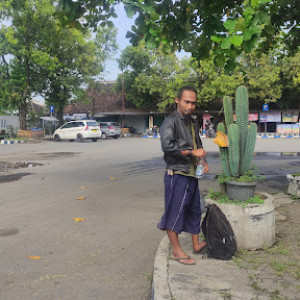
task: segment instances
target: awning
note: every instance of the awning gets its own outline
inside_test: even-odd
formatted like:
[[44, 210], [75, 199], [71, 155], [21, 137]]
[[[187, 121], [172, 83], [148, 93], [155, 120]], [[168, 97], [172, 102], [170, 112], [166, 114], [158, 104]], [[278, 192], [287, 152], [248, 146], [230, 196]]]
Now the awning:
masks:
[[44, 117], [40, 117], [41, 120], [46, 121], [53, 122], [58, 121], [56, 122], [60, 121], [56, 118], [54, 117], [50, 117], [46, 116]]

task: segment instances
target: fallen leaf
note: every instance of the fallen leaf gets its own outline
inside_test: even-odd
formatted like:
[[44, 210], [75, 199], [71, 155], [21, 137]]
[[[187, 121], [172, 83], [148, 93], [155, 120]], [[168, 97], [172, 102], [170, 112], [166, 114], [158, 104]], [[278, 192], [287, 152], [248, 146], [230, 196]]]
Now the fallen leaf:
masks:
[[86, 220], [82, 218], [73, 218], [73, 220], [77, 222]]
[[27, 256], [29, 259], [38, 260], [42, 258], [39, 256], [34, 256], [28, 255]]
[[79, 197], [75, 200], [84, 200], [85, 198], [83, 195], [82, 197]]
[[108, 179], [112, 180], [116, 180], [116, 178], [115, 177], [111, 177]]
[[41, 276], [40, 279], [41, 281], [46, 280], [52, 279], [56, 279], [60, 277], [66, 277], [69, 275], [44, 275], [46, 276]]
[[80, 186], [80, 189], [85, 189], [87, 187], [85, 186]]

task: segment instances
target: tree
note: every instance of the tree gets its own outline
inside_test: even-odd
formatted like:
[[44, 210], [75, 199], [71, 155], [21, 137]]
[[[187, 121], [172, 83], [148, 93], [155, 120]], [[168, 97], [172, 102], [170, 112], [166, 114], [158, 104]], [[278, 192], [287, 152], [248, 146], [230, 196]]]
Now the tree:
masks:
[[141, 109], [154, 109], [156, 101], [146, 90], [138, 90], [135, 85], [135, 81], [138, 76], [143, 72], [149, 73], [151, 60], [151, 55], [149, 51], [141, 46], [137, 47], [128, 46], [123, 50], [119, 59], [118, 58], [119, 67], [123, 73], [117, 77], [117, 82], [116, 87], [117, 91], [121, 93], [124, 92], [124, 95], [128, 101], [132, 102], [135, 106]]
[[155, 106], [161, 111], [168, 110], [174, 106], [174, 99], [175, 99], [177, 90], [183, 85], [195, 85], [195, 73], [189, 63], [189, 59], [180, 59], [173, 54], [166, 54], [159, 50], [155, 51], [152, 51], [151, 66], [151, 70], [147, 73], [143, 72], [136, 78], [134, 86], [135, 86], [137, 90], [146, 91], [155, 98]]
[[278, 64], [280, 68], [280, 81], [282, 85], [282, 100], [278, 102], [279, 108], [283, 109], [292, 108], [299, 109], [300, 107], [300, 53], [298, 53], [294, 56], [285, 58], [281, 60]]
[[[162, 111], [167, 110], [173, 106], [176, 91], [181, 85], [191, 84], [196, 86], [198, 90], [198, 106], [204, 109], [216, 110], [221, 109], [223, 95], [234, 97], [237, 86], [244, 85], [248, 87], [251, 108], [260, 108], [263, 103], [274, 102], [278, 102], [279, 105], [287, 100], [281, 99], [282, 91], [282, 79], [279, 74], [286, 74], [287, 78], [291, 83], [294, 90], [298, 83], [300, 71], [299, 69], [298, 56], [294, 58], [287, 58], [277, 62], [275, 55], [262, 55], [259, 57], [253, 54], [243, 55], [239, 62], [240, 66], [233, 71], [225, 72], [224, 69], [215, 65], [212, 57], [198, 62], [192, 58], [179, 59], [173, 54], [166, 55], [162, 51], [156, 50], [147, 50], [140, 46], [135, 48], [131, 46], [124, 50], [121, 56], [121, 62], [128, 61], [132, 61], [138, 68], [127, 68], [125, 73], [125, 86], [127, 99], [132, 101], [137, 107], [152, 110], [158, 109]], [[143, 67], [140, 58], [142, 62], [147, 62]], [[121, 80], [118, 85], [121, 89]], [[290, 74], [286, 73], [290, 68]]]
[[36, 90], [42, 79], [41, 74], [41, 70], [46, 67], [51, 69], [53, 62], [42, 41], [48, 37], [48, 31], [53, 25], [51, 18], [54, 9], [51, 5], [49, 0], [32, 0], [28, 1], [16, 0], [8, 0], [0, 3], [0, 9], [1, 17], [10, 19], [12, 25], [6, 26], [2, 26], [0, 30], [0, 55], [1, 59], [0, 66], [1, 71], [0, 80], [0, 102], [3, 107], [19, 109], [20, 128], [25, 130], [27, 127], [26, 121], [28, 104], [31, 99], [32, 93]]
[[176, 91], [184, 81], [185, 82], [190, 76], [189, 72], [193, 72], [191, 68], [188, 68], [188, 73], [186, 69], [187, 67], [185, 60], [180, 61], [173, 53], [167, 54], [164, 53], [160, 50], [147, 50], [142, 43], [137, 47], [129, 46], [123, 51], [119, 60], [119, 66], [123, 73], [123, 75], [119, 75], [117, 82], [117, 87], [120, 92], [122, 89], [122, 76], [124, 76], [124, 85], [127, 100], [131, 101], [136, 107], [150, 111], [159, 109], [163, 110], [168, 107], [170, 103], [174, 100]]
[[199, 99], [201, 102], [203, 108], [210, 109], [220, 109], [222, 106], [222, 99], [224, 95], [234, 96], [236, 89], [239, 85], [243, 84], [244, 80], [243, 74], [237, 69], [228, 73], [224, 71], [224, 69], [215, 65], [212, 57], [205, 60], [201, 60], [199, 65], [194, 59], [191, 63], [194, 69], [195, 69], [197, 81], [197, 85], [199, 88]]
[[282, 90], [282, 85], [280, 79], [280, 68], [276, 63], [275, 59], [273, 55], [268, 55], [264, 54], [259, 57], [257, 57], [253, 54], [244, 55], [241, 62], [243, 66], [243, 70], [245, 73], [245, 84], [248, 88], [249, 97], [251, 100], [251, 104], [253, 108], [255, 106], [260, 108], [263, 103], [276, 102], [281, 98]]
[[53, 15], [55, 11], [51, 0], [9, 0], [0, 3], [0, 13], [2, 18], [8, 18], [12, 24], [0, 27], [0, 102], [3, 107], [19, 109], [20, 129], [27, 129], [27, 122], [28, 104], [34, 93], [41, 93], [46, 99], [46, 103], [54, 105], [61, 123], [63, 123], [63, 110], [67, 103], [78, 98], [82, 99], [86, 97], [85, 87], [95, 76], [99, 76], [104, 68], [104, 61], [116, 47], [115, 41], [116, 29], [100, 26], [93, 38], [88, 30], [80, 31], [75, 28], [61, 28]]
[[[242, 53], [250, 53], [256, 46], [262, 53], [275, 48], [280, 40], [284, 42], [286, 53], [294, 53], [299, 51], [300, 27], [300, 7], [297, 0], [226, 0], [204, 1], [192, 0], [188, 1], [182, 0], [175, 1], [169, 0], [162, 1], [152, 0], [139, 1], [131, 0], [123, 0], [128, 18], [137, 15], [135, 25], [127, 35], [130, 39], [133, 45], [137, 45], [138, 41], [144, 39], [148, 49], [161, 48], [168, 52], [170, 50], [184, 50], [191, 53], [193, 57], [199, 61], [207, 58], [213, 49], [214, 63], [231, 71], [236, 65], [236, 58]], [[57, 9], [57, 14], [63, 23], [70, 23], [78, 27], [87, 27], [94, 26], [99, 22], [105, 23], [111, 17], [116, 17], [114, 7], [119, 1], [114, 1], [60, 0]], [[83, 15], [85, 20], [81, 23], [77, 22]]]
[[86, 85], [91, 83], [94, 77], [99, 76], [104, 69], [104, 62], [107, 58], [110, 52], [116, 48], [115, 43], [115, 37], [116, 33], [114, 29], [108, 28], [103, 28], [99, 27], [93, 40], [87, 33], [84, 33], [74, 28], [62, 28], [56, 25], [55, 30], [55, 38], [48, 45], [50, 53], [56, 63], [55, 68], [48, 73], [47, 78], [42, 89], [42, 93], [45, 97], [48, 104], [54, 105], [60, 124], [63, 124], [63, 111], [65, 107], [71, 100], [75, 101], [78, 99], [83, 100], [88, 98], [86, 91]]

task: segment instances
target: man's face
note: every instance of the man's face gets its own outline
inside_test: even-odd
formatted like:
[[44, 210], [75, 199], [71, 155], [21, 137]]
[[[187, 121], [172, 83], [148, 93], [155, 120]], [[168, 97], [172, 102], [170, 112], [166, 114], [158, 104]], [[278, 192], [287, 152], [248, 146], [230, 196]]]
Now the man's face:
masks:
[[182, 95], [181, 99], [176, 98], [175, 101], [177, 104], [177, 110], [182, 116], [191, 115], [195, 109], [196, 107], [196, 101], [197, 101], [195, 92], [188, 90], [184, 90], [182, 94]]

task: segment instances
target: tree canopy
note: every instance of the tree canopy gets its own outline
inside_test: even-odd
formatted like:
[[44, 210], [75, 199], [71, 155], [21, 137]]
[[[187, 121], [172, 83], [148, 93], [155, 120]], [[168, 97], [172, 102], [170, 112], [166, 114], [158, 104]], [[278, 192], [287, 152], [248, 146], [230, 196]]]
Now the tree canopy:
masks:
[[[214, 64], [212, 57], [199, 62], [194, 59], [187, 57], [180, 59], [173, 54], [166, 54], [160, 50], [147, 50], [141, 45], [137, 47], [128, 46], [122, 53], [120, 60], [124, 73], [126, 98], [140, 108], [154, 111], [158, 110], [163, 111], [170, 109], [173, 105], [177, 90], [184, 85], [195, 85], [198, 90], [198, 106], [202, 109], [217, 110], [222, 108], [222, 99], [224, 95], [234, 96], [236, 89], [240, 84], [248, 87], [251, 109], [259, 109], [263, 103], [271, 102], [273, 106], [291, 108], [296, 106], [292, 103], [299, 95], [299, 83], [300, 65], [299, 54], [277, 61], [272, 54], [264, 54], [258, 57], [252, 53], [242, 55], [239, 62], [239, 67], [229, 73]], [[118, 79], [118, 87], [121, 92], [121, 81], [121, 74]], [[294, 97], [284, 97], [287, 93]]]
[[82, 99], [86, 96], [86, 85], [103, 72], [104, 68], [104, 62], [116, 48], [115, 38], [117, 30], [107, 27], [99, 27], [92, 38], [90, 30], [81, 31], [74, 28], [61, 27], [53, 16], [55, 12], [52, 0], [32, 0], [28, 1], [18, 0], [8, 0], [0, 3], [0, 12], [1, 20], [7, 18], [8, 22], [0, 27], [0, 102], [2, 108], [19, 109], [20, 129], [26, 129], [27, 123], [28, 105], [34, 94], [40, 94], [44, 96], [47, 103], [54, 105], [58, 117], [61, 123], [63, 122], [63, 109], [71, 100]]
[[55, 63], [52, 59], [43, 42], [49, 38], [52, 25], [51, 14], [55, 11], [48, 0], [33, 0], [29, 1], [11, 0], [0, 3], [0, 7], [1, 17], [6, 17], [10, 18], [11, 26], [2, 26], [0, 29], [0, 53], [1, 59], [0, 66], [1, 70], [0, 79], [0, 102], [3, 107], [14, 108], [19, 109], [20, 128], [25, 130], [27, 126], [26, 121], [28, 103], [31, 98], [31, 94], [37, 90], [40, 80], [44, 68], [52, 69]]
[[[297, 0], [217, 0], [213, 1], [185, 0], [166, 0], [162, 1], [154, 0], [137, 1], [133, 0], [123, 0], [128, 18], [136, 17], [135, 24], [127, 35], [133, 45], [137, 45], [139, 41], [143, 39], [149, 49], [160, 48], [166, 51], [184, 50], [191, 53], [193, 57], [200, 61], [212, 54], [214, 58], [214, 63], [220, 66], [224, 66], [228, 70], [232, 70], [236, 65], [236, 58], [242, 53], [250, 53], [256, 46], [262, 53], [277, 47], [277, 43], [283, 42], [285, 46], [282, 54], [292, 54], [299, 51], [300, 27], [300, 7]], [[97, 1], [79, 0], [60, 0], [57, 9], [57, 15], [63, 24], [68, 24], [77, 28], [95, 27], [99, 23], [103, 25], [108, 24], [112, 26], [111, 17], [116, 17], [114, 7], [120, 0], [112, 0], [108, 1], [102, 0]]]

